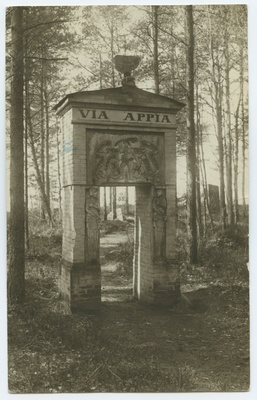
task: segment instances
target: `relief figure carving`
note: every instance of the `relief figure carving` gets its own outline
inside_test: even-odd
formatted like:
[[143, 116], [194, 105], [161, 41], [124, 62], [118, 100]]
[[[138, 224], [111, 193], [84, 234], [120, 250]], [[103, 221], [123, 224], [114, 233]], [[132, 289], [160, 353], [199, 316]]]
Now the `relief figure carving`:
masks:
[[95, 183], [118, 181], [135, 181], [152, 182], [159, 183], [159, 151], [156, 145], [146, 140], [139, 140], [138, 138], [132, 137], [112, 142], [111, 140], [107, 140], [101, 143], [96, 147], [95, 154], [95, 165], [93, 173]]
[[100, 233], [99, 235], [100, 229], [100, 214], [99, 193], [99, 189], [94, 187], [86, 189], [86, 241], [87, 245], [85, 251], [86, 249], [86, 261], [94, 261], [99, 262], [99, 243]]
[[154, 239], [154, 259], [161, 259], [165, 258], [165, 254], [166, 232], [166, 215], [167, 205], [165, 193], [165, 190], [161, 189], [155, 189], [153, 200], [153, 217]]

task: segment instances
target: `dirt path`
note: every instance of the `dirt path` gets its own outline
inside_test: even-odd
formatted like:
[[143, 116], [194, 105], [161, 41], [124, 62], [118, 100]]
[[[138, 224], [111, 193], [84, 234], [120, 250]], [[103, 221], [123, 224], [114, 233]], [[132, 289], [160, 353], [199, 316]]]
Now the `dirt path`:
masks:
[[[119, 272], [119, 265], [116, 261], [106, 262], [105, 258], [107, 254], [111, 252], [116, 254], [119, 250], [119, 245], [126, 242], [128, 236], [122, 232], [120, 233], [115, 233], [104, 236], [100, 239], [100, 255], [101, 269], [102, 291], [102, 302], [124, 301], [131, 300], [133, 294], [132, 285], [132, 279], [125, 279]], [[131, 264], [131, 270], [134, 268]]]
[[117, 340], [122, 336], [122, 342], [128, 346], [128, 354], [131, 354], [131, 346], [136, 353], [138, 358], [141, 352], [147, 364], [158, 364], [161, 371], [168, 374], [175, 365], [181, 367], [189, 365], [192, 370], [197, 371], [197, 390], [246, 390], [249, 370], [248, 337], [248, 316], [245, 307], [247, 303], [247, 291], [237, 287], [233, 288], [216, 286], [206, 287], [185, 287], [189, 299], [197, 299], [199, 307], [194, 310], [187, 309], [169, 310], [145, 305], [132, 299], [132, 282], [127, 282], [116, 274], [117, 264], [113, 263], [109, 264], [104, 263], [105, 254], [110, 251], [115, 252], [121, 243], [125, 242], [127, 236], [122, 233], [115, 233], [101, 238], [102, 279], [103, 291], [103, 304], [101, 313], [103, 330], [111, 326], [115, 327], [113, 335], [117, 335]]
[[[195, 310], [183, 309], [172, 310], [149, 306], [132, 299], [132, 282], [127, 282], [116, 274], [117, 264], [103, 264], [102, 268], [103, 302], [101, 316], [101, 326], [106, 335], [110, 326], [115, 327], [110, 337], [118, 341], [122, 338], [122, 343], [127, 349], [126, 361], [118, 361], [121, 369], [129, 362], [134, 364], [133, 358], [138, 359], [141, 355], [147, 365], [157, 365], [162, 374], [168, 375], [176, 365], [186, 376], [191, 371], [197, 371], [195, 378], [196, 390], [206, 391], [227, 390], [247, 390], [248, 385], [249, 363], [248, 338], [249, 328], [248, 323], [247, 302], [248, 290], [238, 287], [229, 287], [213, 286], [197, 288], [197, 285], [191, 287], [185, 286], [189, 299], [197, 299], [199, 306]], [[119, 243], [126, 241], [126, 234], [116, 233], [101, 238], [101, 256], [103, 261], [107, 251], [116, 251]], [[190, 366], [188, 372], [186, 366]]]

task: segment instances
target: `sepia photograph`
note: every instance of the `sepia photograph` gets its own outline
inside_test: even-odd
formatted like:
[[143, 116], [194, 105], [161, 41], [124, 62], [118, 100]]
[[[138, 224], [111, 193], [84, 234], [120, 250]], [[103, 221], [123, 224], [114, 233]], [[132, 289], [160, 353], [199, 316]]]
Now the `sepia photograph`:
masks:
[[208, 4], [166, 4], [54, 5], [29, 5], [25, 2], [5, 7], [5, 76], [6, 250], [7, 352], [8, 394], [177, 393], [229, 393], [250, 392], [249, 231], [249, 102], [248, 5], [236, 3]]

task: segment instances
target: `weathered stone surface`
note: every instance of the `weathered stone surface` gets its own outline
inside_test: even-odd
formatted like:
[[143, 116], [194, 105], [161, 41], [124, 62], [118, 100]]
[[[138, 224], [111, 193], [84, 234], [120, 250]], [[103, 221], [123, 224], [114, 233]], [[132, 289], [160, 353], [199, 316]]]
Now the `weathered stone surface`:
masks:
[[66, 95], [54, 108], [61, 116], [67, 113], [71, 108], [103, 109], [103, 110], [108, 108], [120, 110], [127, 110], [129, 109], [139, 113], [155, 113], [162, 112], [166, 114], [169, 113], [175, 115], [185, 104], [168, 97], [145, 91], [135, 86], [123, 86], [119, 87], [100, 90], [86, 91], [82, 91]]
[[130, 74], [133, 70], [137, 68], [140, 62], [140, 57], [138, 56], [120, 55], [116, 55], [114, 58], [115, 66], [116, 70], [124, 74]]
[[99, 187], [90, 187], [86, 189], [86, 200], [85, 204], [86, 218], [85, 251], [85, 262], [98, 265], [100, 264], [100, 248], [99, 250], [100, 244], [100, 206]]
[[153, 256], [155, 260], [165, 260], [166, 254], [166, 222], [167, 216], [166, 214], [167, 210], [166, 191], [163, 189], [154, 188], [153, 203], [153, 217], [154, 239], [154, 256]]
[[164, 142], [163, 135], [152, 135], [124, 134], [120, 135], [107, 133], [100, 133], [96, 131], [89, 131], [87, 146], [88, 150], [87, 161], [87, 178], [89, 184], [98, 185], [113, 183], [128, 183], [132, 184], [143, 183], [148, 183], [157, 184], [164, 183], [164, 160], [163, 156], [164, 148]]
[[184, 105], [171, 99], [141, 90], [134, 86], [96, 91], [77, 93], [66, 96], [56, 107], [61, 118], [62, 178], [63, 245], [62, 250], [63, 262], [60, 271], [59, 289], [68, 309], [74, 312], [85, 312], [99, 308], [101, 303], [101, 271], [99, 257], [99, 226], [100, 220], [99, 189], [100, 185], [135, 185], [136, 191], [135, 239], [133, 269], [134, 297], [149, 303], [172, 306], [179, 296], [179, 271], [176, 262], [175, 246], [176, 224], [175, 214], [176, 200], [176, 137], [175, 114]]

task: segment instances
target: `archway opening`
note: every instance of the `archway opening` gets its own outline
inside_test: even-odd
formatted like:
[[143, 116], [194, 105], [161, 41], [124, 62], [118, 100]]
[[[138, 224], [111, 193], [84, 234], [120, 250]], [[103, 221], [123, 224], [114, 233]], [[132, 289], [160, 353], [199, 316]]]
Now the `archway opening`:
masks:
[[111, 187], [100, 187], [100, 214], [101, 218], [100, 235], [100, 253], [101, 275], [101, 300], [104, 302], [110, 302], [127, 301], [131, 299], [133, 295], [133, 269], [134, 247], [135, 211], [135, 186], [113, 186]]

